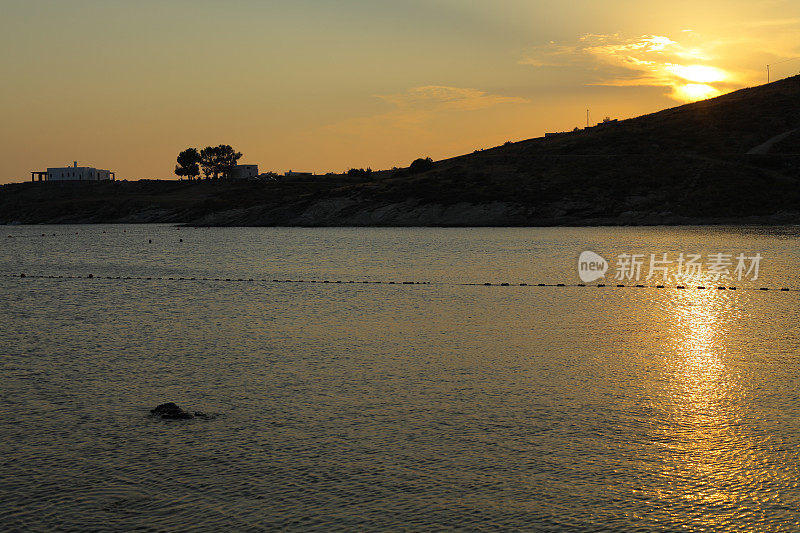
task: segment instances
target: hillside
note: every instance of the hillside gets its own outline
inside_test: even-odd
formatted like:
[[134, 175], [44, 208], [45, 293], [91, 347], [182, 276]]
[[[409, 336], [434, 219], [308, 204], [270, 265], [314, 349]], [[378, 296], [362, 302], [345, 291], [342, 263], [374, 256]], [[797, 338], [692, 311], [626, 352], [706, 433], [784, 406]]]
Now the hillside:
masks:
[[[0, 188], [0, 223], [85, 222], [174, 222], [202, 225], [384, 225], [388, 226], [553, 225], [720, 223], [800, 223], [800, 75], [781, 81], [623, 121], [551, 137], [531, 139], [436, 162], [432, 170], [414, 175], [407, 170], [377, 172], [368, 181], [334, 175], [279, 183], [153, 181], [67, 184], [47, 183], [12, 184]], [[782, 134], [787, 134], [769, 146], [764, 144]]]

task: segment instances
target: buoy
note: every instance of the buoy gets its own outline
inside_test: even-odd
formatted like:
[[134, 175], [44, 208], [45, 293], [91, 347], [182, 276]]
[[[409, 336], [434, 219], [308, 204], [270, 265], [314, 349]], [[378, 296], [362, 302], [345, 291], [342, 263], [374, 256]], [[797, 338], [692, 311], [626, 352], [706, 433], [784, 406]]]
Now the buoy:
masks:
[[657, 284], [656, 288], [662, 289], [666, 287], [663, 285], [658, 285]]
[[700, 290], [706, 289], [706, 287], [704, 286], [698, 286], [697, 289]]
[[25, 278], [26, 276], [23, 272], [20, 276], [21, 278]]
[[149, 239], [149, 243], [152, 243], [152, 239]]
[[680, 289], [685, 289], [685, 286], [679, 285], [675, 288]]
[[183, 242], [183, 239], [179, 239], [179, 242]]
[[86, 277], [90, 279], [93, 278], [93, 274], [90, 274]]

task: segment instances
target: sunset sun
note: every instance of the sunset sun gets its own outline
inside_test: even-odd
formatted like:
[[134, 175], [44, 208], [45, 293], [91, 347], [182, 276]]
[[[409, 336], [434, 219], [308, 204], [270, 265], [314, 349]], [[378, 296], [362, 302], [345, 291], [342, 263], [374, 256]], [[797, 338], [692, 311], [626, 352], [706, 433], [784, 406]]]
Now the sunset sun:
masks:
[[708, 84], [698, 83], [688, 83], [690, 84], [679, 85], [674, 88], [674, 94], [676, 98], [689, 102], [711, 98], [720, 95], [721, 91]]
[[718, 96], [724, 92], [712, 84], [729, 81], [730, 75], [722, 69], [710, 66], [700, 65], [684, 65], [668, 64], [663, 69], [675, 78], [673, 85], [673, 97], [685, 101], [695, 101]]
[[669, 72], [689, 82], [705, 84], [727, 80], [728, 76], [725, 71], [715, 67], [700, 65], [692, 65], [688, 66], [678, 65], [668, 65], [664, 68]]

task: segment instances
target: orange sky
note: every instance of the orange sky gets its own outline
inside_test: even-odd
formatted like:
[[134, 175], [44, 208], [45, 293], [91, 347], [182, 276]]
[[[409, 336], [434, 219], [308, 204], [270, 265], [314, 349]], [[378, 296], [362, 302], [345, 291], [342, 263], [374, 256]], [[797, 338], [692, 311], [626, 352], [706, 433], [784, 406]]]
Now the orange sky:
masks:
[[494, 145], [584, 125], [587, 107], [594, 122], [606, 116], [625, 118], [766, 81], [766, 63], [774, 63], [773, 80], [800, 72], [800, 51], [800, 3], [785, 1], [675, 1], [652, 6], [632, 1], [577, 0], [560, 2], [525, 0], [361, 0], [225, 1], [193, 0], [2, 0], [0, 28], [2, 82], [0, 86], [0, 183], [28, 180], [30, 171], [73, 162], [117, 171], [118, 179], [171, 178], [177, 153], [186, 147], [228, 143], [244, 153], [241, 163], [258, 163], [261, 170], [342, 171], [352, 167], [387, 168], [406, 165], [417, 156], [443, 158]]

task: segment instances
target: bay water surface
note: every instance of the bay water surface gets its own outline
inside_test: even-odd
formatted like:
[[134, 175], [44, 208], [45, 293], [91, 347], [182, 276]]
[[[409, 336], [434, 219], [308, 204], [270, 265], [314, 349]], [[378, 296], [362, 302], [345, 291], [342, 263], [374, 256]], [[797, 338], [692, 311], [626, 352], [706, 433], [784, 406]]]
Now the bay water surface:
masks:
[[[0, 227], [0, 529], [25, 531], [124, 530], [262, 531], [267, 530], [800, 531], [800, 227], [524, 228], [180, 228], [164, 225], [90, 225]], [[688, 281], [647, 277], [650, 254], [761, 254], [759, 279], [715, 279], [707, 273]], [[611, 263], [604, 279], [579, 287], [578, 256], [584, 250], [596, 251]], [[148, 416], [150, 408], [167, 401], [212, 415], [210, 419], [160, 420]], [[614, 279], [619, 254], [643, 254], [642, 279]]]

